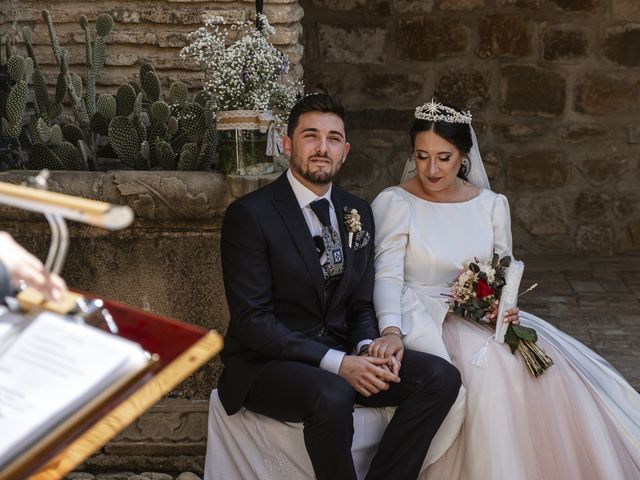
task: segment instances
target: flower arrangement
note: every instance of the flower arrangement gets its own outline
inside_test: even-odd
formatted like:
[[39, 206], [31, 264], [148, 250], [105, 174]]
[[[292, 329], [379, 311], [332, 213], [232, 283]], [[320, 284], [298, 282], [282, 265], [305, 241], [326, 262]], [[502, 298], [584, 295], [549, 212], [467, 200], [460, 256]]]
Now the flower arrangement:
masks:
[[[476, 259], [468, 264], [450, 284], [451, 290], [449, 304], [450, 311], [462, 317], [482, 322], [489, 310], [496, 307], [500, 300], [503, 288], [506, 284], [506, 271], [512, 260], [509, 256], [501, 258], [495, 254], [490, 261], [480, 262]], [[552, 365], [553, 361], [542, 348], [537, 345], [537, 334], [535, 329], [520, 325], [510, 324], [507, 328], [504, 338], [505, 343], [509, 345], [512, 353], [519, 351], [527, 367], [532, 375], [539, 376]], [[534, 284], [523, 293], [531, 290], [538, 285]]]
[[[281, 119], [285, 119], [296, 101], [302, 88], [302, 82], [290, 82], [285, 78], [289, 70], [289, 62], [286, 56], [268, 41], [275, 33], [275, 29], [269, 24], [266, 16], [259, 14], [258, 22], [262, 25], [261, 29], [256, 29], [252, 20], [230, 23], [228, 30], [223, 29], [224, 18], [219, 16], [210, 17], [205, 21], [205, 25], [188, 35], [189, 44], [180, 51], [181, 58], [193, 58], [203, 71], [203, 85], [214, 95], [219, 110], [273, 110]], [[230, 42], [230, 33], [236, 38]]]

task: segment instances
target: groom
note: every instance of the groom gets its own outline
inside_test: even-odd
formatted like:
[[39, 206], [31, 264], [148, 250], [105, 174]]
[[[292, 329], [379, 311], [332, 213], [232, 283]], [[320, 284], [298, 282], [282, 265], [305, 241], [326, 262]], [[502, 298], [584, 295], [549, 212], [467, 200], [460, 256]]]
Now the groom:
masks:
[[[344, 124], [345, 110], [338, 100], [324, 93], [304, 97], [291, 111], [284, 149], [290, 160], [290, 169], [271, 184], [238, 199], [228, 207], [222, 227], [222, 264], [225, 287], [231, 318], [221, 357], [225, 367], [219, 383], [220, 400], [230, 416], [243, 406], [252, 411], [286, 422], [303, 422], [305, 445], [318, 480], [356, 479], [351, 453], [354, 402], [373, 407], [399, 406], [383, 436], [366, 479], [416, 479], [431, 441], [458, 394], [461, 375], [448, 362], [428, 354], [403, 350], [400, 331], [393, 331], [380, 338], [372, 302], [374, 279], [374, 225], [369, 203], [331, 185], [349, 153]], [[376, 358], [366, 355], [371, 340], [388, 345], [386, 358]]]

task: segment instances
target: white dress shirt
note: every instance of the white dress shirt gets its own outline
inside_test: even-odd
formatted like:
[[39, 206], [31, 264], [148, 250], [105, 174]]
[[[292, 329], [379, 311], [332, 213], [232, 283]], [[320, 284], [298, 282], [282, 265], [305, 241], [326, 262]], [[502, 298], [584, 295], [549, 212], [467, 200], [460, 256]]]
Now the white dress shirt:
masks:
[[[329, 210], [331, 225], [339, 237], [340, 231], [337, 217], [334, 206], [331, 200], [332, 185], [323, 196], [319, 196], [310, 190], [294, 177], [289, 168], [286, 174], [312, 236], [322, 236], [322, 224], [310, 206], [311, 202], [324, 198], [328, 200], [330, 206]], [[329, 349], [323, 358], [320, 363], [320, 368], [338, 374], [341, 363], [345, 353], [334, 349]], [[372, 340], [368, 339], [358, 343], [356, 350], [357, 353], [363, 345], [370, 343]], [[319, 260], [320, 263], [325, 262], [324, 254]]]

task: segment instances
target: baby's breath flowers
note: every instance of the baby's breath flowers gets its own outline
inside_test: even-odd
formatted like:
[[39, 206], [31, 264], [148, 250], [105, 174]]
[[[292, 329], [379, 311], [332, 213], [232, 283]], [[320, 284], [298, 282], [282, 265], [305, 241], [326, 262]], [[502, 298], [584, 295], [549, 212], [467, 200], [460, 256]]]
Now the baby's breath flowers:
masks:
[[188, 35], [189, 44], [180, 51], [181, 58], [192, 58], [203, 71], [203, 84], [215, 97], [219, 110], [272, 110], [284, 120], [295, 103], [302, 88], [302, 83], [288, 81], [286, 76], [289, 70], [289, 63], [286, 55], [271, 44], [268, 39], [275, 34], [275, 29], [269, 24], [266, 16], [260, 15], [261, 29], [257, 31], [252, 20], [227, 24], [228, 28], [224, 29], [225, 22], [223, 17], [213, 16], [205, 20], [205, 25]]

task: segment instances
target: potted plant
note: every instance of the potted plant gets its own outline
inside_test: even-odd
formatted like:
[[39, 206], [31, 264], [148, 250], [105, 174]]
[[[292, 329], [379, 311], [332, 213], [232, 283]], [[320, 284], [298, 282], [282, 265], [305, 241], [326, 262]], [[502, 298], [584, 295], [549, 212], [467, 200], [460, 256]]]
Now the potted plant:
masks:
[[259, 14], [256, 28], [251, 20], [226, 24], [223, 17], [215, 16], [207, 19], [204, 26], [189, 34], [188, 39], [191, 43], [182, 49], [181, 57], [193, 59], [202, 71], [204, 88], [211, 92], [217, 104], [217, 127], [219, 131], [220, 162], [227, 162], [222, 168], [225, 173], [245, 175], [267, 174], [273, 171], [273, 156], [281, 153], [281, 131], [285, 120], [302, 89], [302, 83], [288, 81], [289, 62], [286, 56], [269, 42], [269, 38], [275, 34], [275, 30], [268, 22], [266, 16]]

